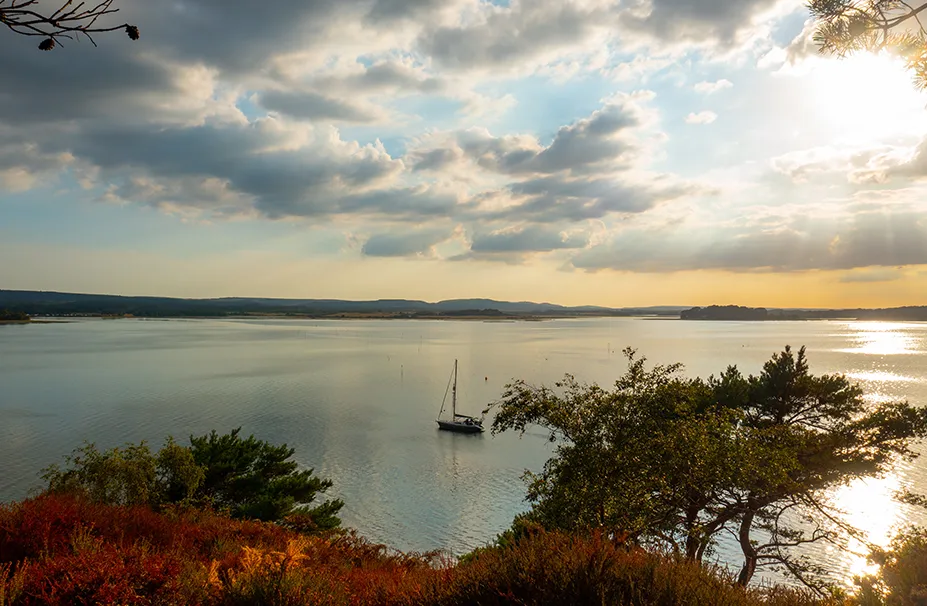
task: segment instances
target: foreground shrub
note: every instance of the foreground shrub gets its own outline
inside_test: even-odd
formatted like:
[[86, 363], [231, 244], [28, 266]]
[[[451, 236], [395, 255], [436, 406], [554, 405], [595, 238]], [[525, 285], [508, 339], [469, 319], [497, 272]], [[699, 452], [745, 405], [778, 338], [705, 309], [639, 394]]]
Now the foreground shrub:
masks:
[[911, 528], [898, 534], [887, 549], [875, 551], [870, 558], [881, 567], [879, 575], [866, 577], [859, 581], [861, 587], [859, 599], [860, 606], [927, 606], [927, 529]]
[[444, 577], [438, 586], [432, 586], [429, 603], [445, 605], [484, 604], [592, 604], [685, 605], [697, 606], [774, 604], [780, 606], [821, 604], [808, 594], [781, 588], [774, 592], [744, 589], [736, 585], [727, 570], [704, 567], [690, 560], [653, 554], [638, 548], [628, 548], [598, 533], [588, 537], [572, 536], [564, 533], [536, 531], [508, 546], [483, 549]]
[[482, 549], [460, 563], [432, 554], [402, 554], [349, 533], [304, 535], [275, 524], [237, 520], [212, 512], [179, 507], [156, 512], [141, 506], [111, 506], [67, 495], [51, 494], [0, 507], [0, 606], [145, 604], [227, 606], [262, 604], [281, 606], [299, 605], [350, 606], [369, 604], [389, 606], [531, 604], [582, 604], [784, 606], [822, 604], [803, 594], [784, 589], [774, 593], [742, 589], [723, 571], [621, 545], [599, 534], [584, 537], [555, 532], [532, 531], [507, 545]]
[[200, 437], [190, 436], [190, 447], [181, 446], [169, 437], [159, 452], [153, 453], [145, 442], [117, 447], [102, 452], [92, 443], [85, 444], [65, 458], [65, 466], [51, 465], [42, 474], [49, 492], [76, 495], [96, 502], [113, 505], [146, 505], [156, 510], [170, 504], [204, 504], [224, 510], [236, 518], [270, 521], [286, 521], [291, 528], [307, 532], [330, 530], [341, 525], [337, 514], [343, 506], [342, 500], [335, 499], [312, 505], [317, 497], [333, 485], [331, 481], [313, 476], [313, 469], [301, 470], [292, 457], [295, 451], [285, 444], [274, 445], [251, 436], [242, 439], [239, 428], [220, 436], [215, 431]]

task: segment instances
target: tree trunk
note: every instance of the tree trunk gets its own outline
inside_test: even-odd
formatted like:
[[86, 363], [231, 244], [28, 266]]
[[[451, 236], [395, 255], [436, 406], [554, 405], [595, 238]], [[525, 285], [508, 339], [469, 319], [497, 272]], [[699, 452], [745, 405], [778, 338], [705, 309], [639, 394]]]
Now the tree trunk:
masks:
[[754, 518], [755, 511], [751, 509], [745, 513], [740, 525], [739, 532], [739, 541], [744, 557], [744, 563], [737, 580], [738, 584], [745, 587], [750, 581], [755, 572], [757, 564], [757, 552], [750, 540], [752, 522]]
[[702, 542], [702, 534], [698, 527], [698, 516], [700, 509], [695, 506], [691, 506], [686, 513], [685, 527], [686, 531], [685, 550], [685, 557], [691, 559], [698, 559], [698, 555]]

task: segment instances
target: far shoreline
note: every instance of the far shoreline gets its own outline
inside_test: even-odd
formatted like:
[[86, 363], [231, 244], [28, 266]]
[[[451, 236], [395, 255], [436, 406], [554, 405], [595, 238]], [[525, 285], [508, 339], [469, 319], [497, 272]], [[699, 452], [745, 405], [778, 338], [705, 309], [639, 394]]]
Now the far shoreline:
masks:
[[819, 318], [785, 317], [771, 317], [763, 319], [691, 318], [686, 319], [670, 315], [632, 314], [625, 315], [609, 314], [555, 315], [504, 314], [500, 315], [407, 315], [388, 312], [384, 313], [351, 313], [327, 315], [293, 314], [269, 314], [213, 316], [180, 315], [174, 316], [155, 316], [133, 315], [120, 316], [80, 315], [70, 315], [58, 320], [56, 316], [41, 316], [37, 319], [27, 320], [8, 320], [0, 321], [0, 325], [61, 324], [72, 322], [76, 320], [133, 320], [156, 321], [185, 320], [286, 320], [309, 321], [346, 321], [373, 320], [392, 321], [396, 320], [491, 322], [505, 323], [520, 322], [543, 322], [555, 320], [595, 319], [610, 318], [631, 318], [650, 321], [677, 321], [711, 323], [718, 322], [756, 323], [783, 322], [878, 322], [923, 323], [923, 320], [888, 319], [847, 317]]

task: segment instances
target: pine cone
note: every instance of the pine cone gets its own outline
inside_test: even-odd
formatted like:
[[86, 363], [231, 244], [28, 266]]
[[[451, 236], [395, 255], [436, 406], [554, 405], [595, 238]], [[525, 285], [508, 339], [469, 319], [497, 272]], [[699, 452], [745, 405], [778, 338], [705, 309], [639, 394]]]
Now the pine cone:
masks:
[[137, 26], [131, 25], [127, 25], [125, 29], [128, 36], [131, 40], [138, 40], [140, 36], [139, 30]]
[[55, 48], [56, 44], [55, 40], [52, 38], [47, 38], [40, 43], [38, 48], [43, 51], [49, 51]]

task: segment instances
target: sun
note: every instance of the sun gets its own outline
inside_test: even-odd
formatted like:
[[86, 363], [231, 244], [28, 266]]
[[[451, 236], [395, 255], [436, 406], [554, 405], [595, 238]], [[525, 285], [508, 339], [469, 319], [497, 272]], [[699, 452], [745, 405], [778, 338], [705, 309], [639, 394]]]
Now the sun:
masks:
[[861, 53], [841, 59], [828, 57], [814, 58], [812, 67], [806, 75], [812, 107], [820, 124], [832, 127], [841, 141], [869, 142], [893, 137], [917, 135], [927, 132], [927, 94], [917, 88], [912, 74], [901, 59], [886, 53]]

